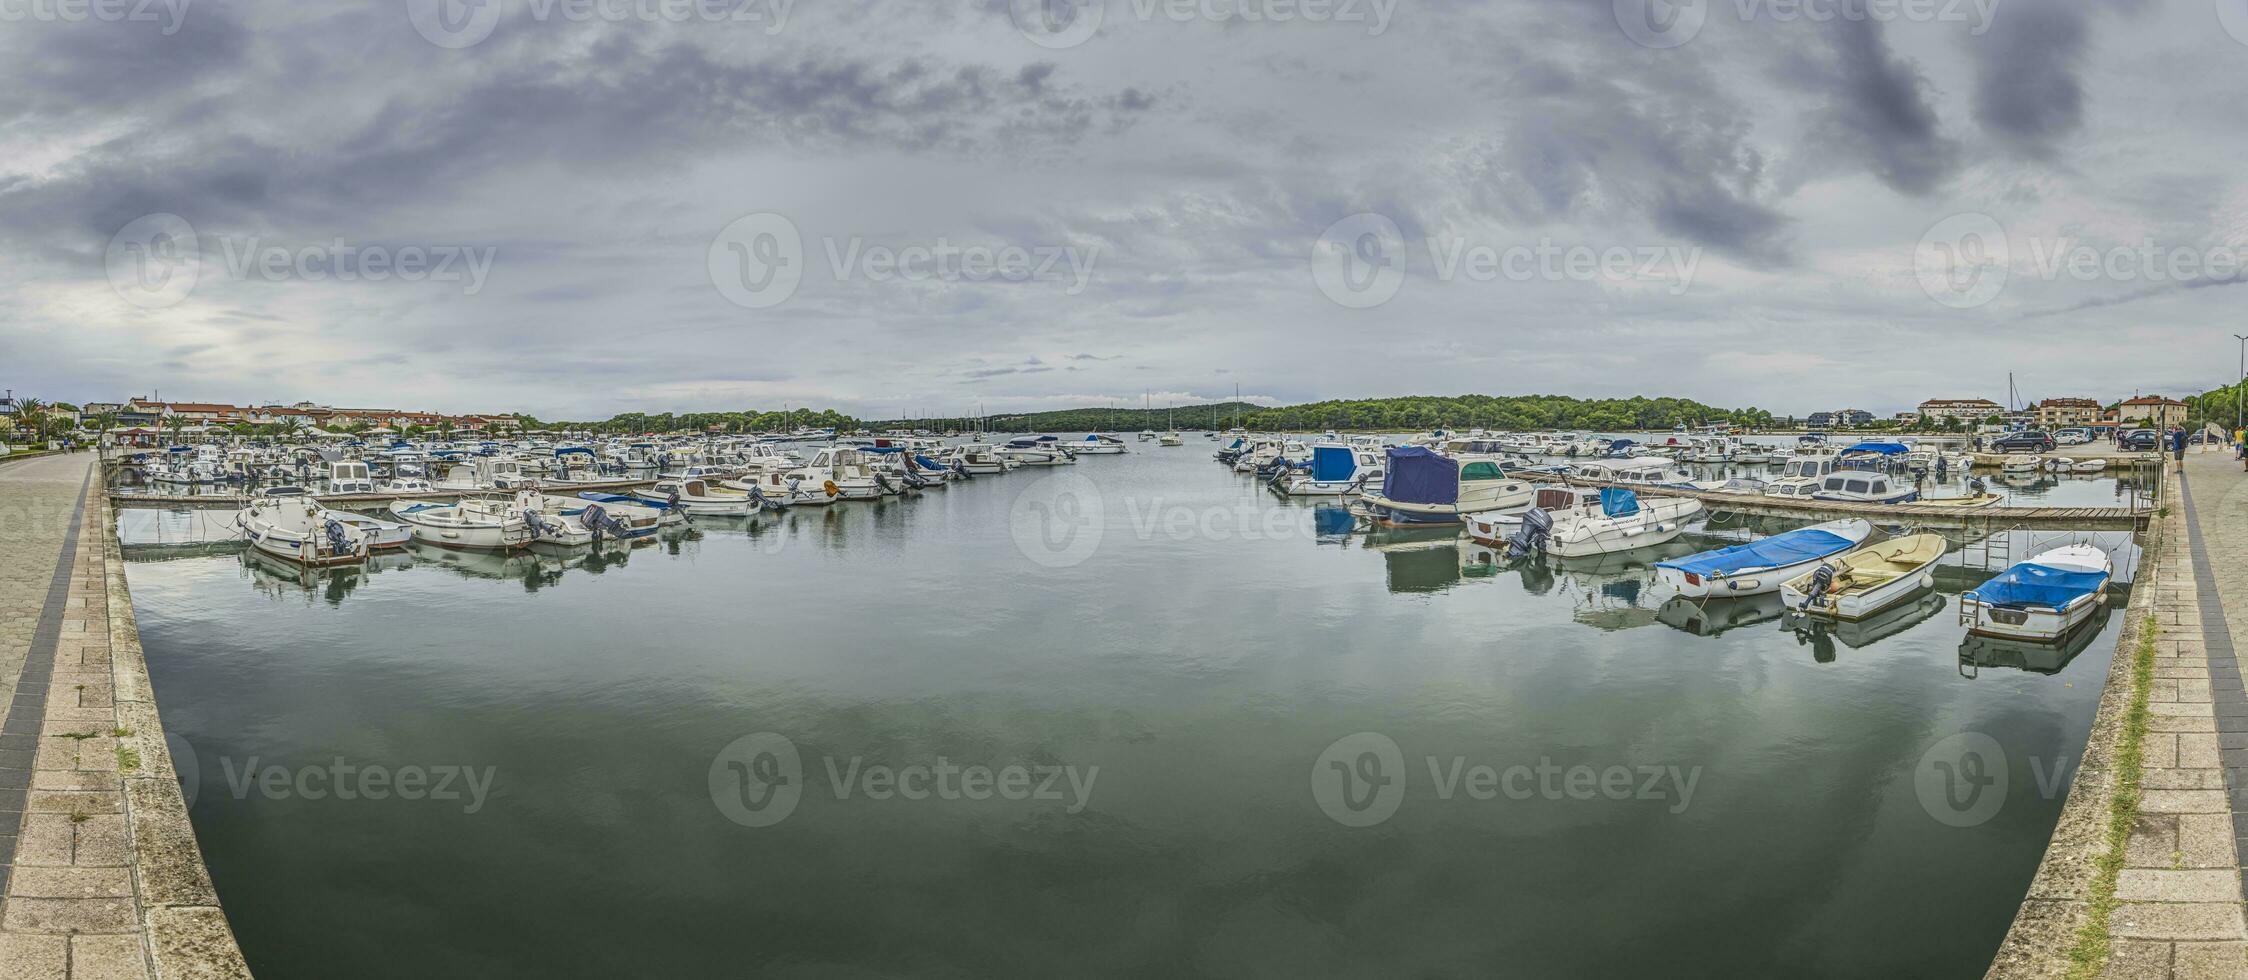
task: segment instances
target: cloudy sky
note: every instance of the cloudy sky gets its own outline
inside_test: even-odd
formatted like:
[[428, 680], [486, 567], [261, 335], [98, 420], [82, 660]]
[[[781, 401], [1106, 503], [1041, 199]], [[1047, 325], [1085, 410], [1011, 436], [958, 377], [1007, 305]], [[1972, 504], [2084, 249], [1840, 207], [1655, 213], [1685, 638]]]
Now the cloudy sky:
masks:
[[1281, 401], [1420, 393], [1669, 394], [1796, 413], [1849, 406], [1892, 412], [1929, 397], [2005, 397], [2009, 370], [2026, 396], [2180, 393], [2230, 381], [2248, 305], [2248, 100], [2248, 0], [1700, 0], [1079, 1], [863, 0], [394, 0], [366, 3], [0, 0], [0, 385], [53, 399], [289, 400], [583, 418], [619, 412], [817, 405], [878, 417], [1231, 397]]

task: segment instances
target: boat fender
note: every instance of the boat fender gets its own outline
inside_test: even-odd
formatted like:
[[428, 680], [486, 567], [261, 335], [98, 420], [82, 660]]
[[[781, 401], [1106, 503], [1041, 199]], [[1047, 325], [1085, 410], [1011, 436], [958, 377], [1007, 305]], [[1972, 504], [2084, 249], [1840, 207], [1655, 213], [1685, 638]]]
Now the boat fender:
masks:
[[1934, 586], [1935, 580], [1931, 574], [1923, 573], [1919, 580], [1919, 584], [1921, 588], [1928, 588]]
[[841, 493], [838, 486], [833, 480], [823, 481], [823, 488], [829, 497], [833, 497]]

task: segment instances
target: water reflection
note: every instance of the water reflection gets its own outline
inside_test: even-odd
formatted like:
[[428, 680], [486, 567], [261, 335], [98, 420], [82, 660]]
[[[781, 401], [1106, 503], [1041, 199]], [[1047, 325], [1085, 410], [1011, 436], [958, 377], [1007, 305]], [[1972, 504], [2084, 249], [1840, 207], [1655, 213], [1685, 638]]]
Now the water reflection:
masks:
[[1904, 632], [1936, 615], [1952, 602], [1956, 593], [1950, 594], [1930, 589], [1899, 605], [1862, 619], [1841, 621], [1807, 616], [1792, 610], [1786, 612], [1786, 627], [1794, 632], [1800, 645], [1809, 646], [1817, 663], [1835, 662], [1838, 644], [1855, 649], [1865, 648], [1881, 640]]
[[1716, 636], [1730, 630], [1771, 622], [1781, 617], [1784, 606], [1777, 593], [1751, 596], [1710, 598], [1698, 600], [1681, 595], [1671, 596], [1658, 610], [1658, 619], [1666, 625], [1699, 636]]
[[2119, 598], [2113, 597], [2093, 615], [2056, 643], [2042, 643], [1968, 633], [1959, 646], [1959, 668], [1961, 675], [1973, 679], [1985, 668], [2007, 668], [2053, 676], [2063, 670], [2090, 646], [2103, 632]]

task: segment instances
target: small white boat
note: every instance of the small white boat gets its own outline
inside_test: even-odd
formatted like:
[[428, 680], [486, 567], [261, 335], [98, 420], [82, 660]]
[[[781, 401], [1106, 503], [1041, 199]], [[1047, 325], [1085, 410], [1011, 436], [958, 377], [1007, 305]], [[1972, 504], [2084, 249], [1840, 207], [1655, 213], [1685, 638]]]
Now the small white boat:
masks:
[[625, 495], [588, 491], [577, 494], [578, 504], [575, 508], [564, 500], [556, 513], [575, 520], [590, 531], [599, 531], [604, 537], [635, 538], [656, 534], [663, 527], [684, 523], [684, 513], [672, 510], [663, 505], [647, 503]]
[[1807, 572], [1833, 556], [1856, 547], [1872, 534], [1872, 523], [1862, 519], [1844, 519], [1790, 531], [1753, 541], [1656, 563], [1658, 581], [1689, 597], [1758, 595], [1777, 591], [1783, 582]]
[[1856, 620], [1875, 615], [1934, 585], [1933, 567], [1945, 555], [1948, 545], [1940, 534], [1921, 533], [1888, 540], [1841, 555], [1783, 583], [1779, 591], [1787, 607], [1813, 619]]
[[1520, 512], [1531, 506], [1539, 490], [1526, 480], [1511, 477], [1496, 463], [1479, 460], [1462, 465], [1457, 461], [1424, 447], [1400, 447], [1386, 451], [1381, 487], [1361, 492], [1358, 508], [1378, 522], [1391, 525], [1459, 523], [1469, 515]]
[[275, 487], [252, 499], [250, 505], [237, 512], [235, 523], [255, 550], [299, 564], [317, 567], [360, 563], [372, 549], [366, 533], [335, 517], [301, 487]]
[[711, 482], [698, 480], [664, 480], [656, 482], [651, 489], [633, 492], [633, 496], [642, 502], [662, 504], [690, 515], [733, 516], [747, 516], [758, 512], [761, 503], [748, 493], [725, 488]]
[[2094, 546], [2077, 544], [2049, 550], [2011, 567], [1960, 598], [1960, 617], [1971, 633], [2038, 641], [2055, 640], [2092, 616], [2104, 600], [2104, 592], [2112, 574], [2112, 564], [2106, 553]]
[[442, 547], [505, 550], [524, 547], [531, 541], [531, 530], [520, 516], [493, 518], [463, 510], [459, 504], [399, 501], [390, 504], [390, 512], [400, 521], [408, 524], [415, 540]]
[[980, 442], [959, 446], [955, 453], [956, 464], [963, 472], [973, 475], [986, 475], [1002, 473], [1006, 470], [1006, 462], [997, 455], [994, 447]]
[[1159, 438], [1158, 442], [1159, 446], [1170, 447], [1175, 447], [1183, 445], [1183, 438], [1181, 434], [1175, 430], [1166, 433]]
[[1380, 455], [1339, 443], [1322, 443], [1313, 447], [1311, 464], [1308, 470], [1285, 469], [1276, 473], [1272, 486], [1277, 491], [1290, 496], [1335, 496], [1359, 493], [1369, 486], [1379, 487], [1383, 472]]
[[2027, 473], [2036, 471], [2042, 467], [2042, 458], [2034, 454], [2022, 453], [2013, 453], [2004, 457], [2000, 464], [2001, 471], [2008, 473]]
[[1670, 542], [1683, 532], [1687, 523], [1702, 514], [1701, 502], [1687, 498], [1641, 497], [1632, 490], [1602, 489], [1599, 510], [1579, 510], [1555, 517], [1545, 549], [1548, 553], [1563, 559], [1628, 551]]
[[1125, 454], [1128, 450], [1127, 444], [1116, 437], [1098, 433], [1090, 433], [1083, 439], [1072, 444], [1071, 450], [1078, 455], [1114, 455]]
[[2108, 460], [2104, 458], [2074, 459], [2070, 465], [2071, 472], [2078, 474], [2095, 474], [2104, 472], [2108, 467]]

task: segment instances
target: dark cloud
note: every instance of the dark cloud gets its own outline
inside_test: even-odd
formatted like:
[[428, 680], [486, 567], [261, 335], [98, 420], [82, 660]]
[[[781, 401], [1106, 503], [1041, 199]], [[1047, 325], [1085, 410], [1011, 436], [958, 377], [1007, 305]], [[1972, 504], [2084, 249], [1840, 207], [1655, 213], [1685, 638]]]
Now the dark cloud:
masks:
[[1989, 132], [2020, 153], [2046, 158], [2055, 152], [2057, 140], [2078, 129], [2082, 122], [2084, 94], [2078, 75], [2088, 42], [2087, 20], [2095, 9], [2091, 0], [2057, 0], [2053, 2], [2011, 4], [2002, 8], [1984, 35], [1966, 40], [1976, 59], [1975, 119]]
[[1853, 170], [1860, 165], [1893, 189], [1912, 195], [1925, 195], [1956, 171], [1962, 156], [1959, 144], [1941, 133], [1929, 85], [1917, 66], [1889, 51], [1881, 23], [1869, 20], [1838, 19], [1825, 26], [1828, 54], [1823, 58], [1807, 53], [1793, 61], [1800, 71], [1794, 76], [1825, 95], [1815, 112], [1808, 146], [1831, 165]]

